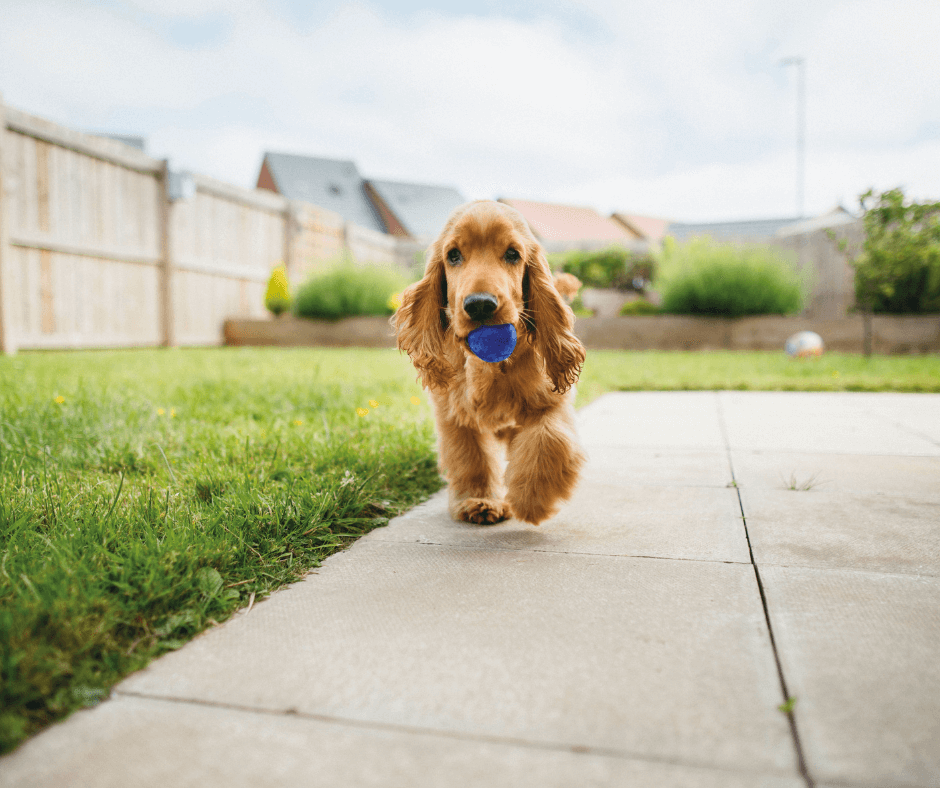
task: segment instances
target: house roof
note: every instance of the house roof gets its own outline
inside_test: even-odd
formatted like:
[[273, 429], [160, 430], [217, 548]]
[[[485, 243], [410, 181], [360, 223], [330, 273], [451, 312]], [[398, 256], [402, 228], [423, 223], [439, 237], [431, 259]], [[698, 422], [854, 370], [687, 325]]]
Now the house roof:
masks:
[[348, 222], [384, 233], [386, 229], [365, 192], [362, 178], [354, 162], [350, 160], [339, 160], [281, 153], [266, 152], [264, 158], [279, 193], [290, 199], [302, 200], [338, 213]]
[[468, 201], [455, 188], [400, 182], [372, 180], [367, 181], [412, 238], [430, 240], [439, 234], [453, 210]]
[[592, 208], [512, 199], [500, 199], [499, 201], [517, 209], [527, 221], [534, 234], [541, 240], [550, 242], [557, 241], [573, 242], [586, 241], [605, 241], [627, 245], [634, 241], [634, 236], [618, 223], [611, 219], [600, 214]]
[[658, 243], [665, 235], [671, 220], [621, 212], [616, 212], [611, 215], [614, 220], [618, 221], [642, 239]]
[[709, 237], [717, 241], [754, 242], [770, 239], [782, 228], [800, 221], [798, 217], [776, 219], [766, 219], [739, 221], [711, 223], [670, 223], [667, 230], [666, 234], [681, 242], [698, 237]]
[[795, 235], [800, 235], [813, 232], [817, 230], [826, 229], [856, 222], [858, 218], [841, 206], [838, 206], [831, 211], [816, 217], [791, 224], [778, 229], [776, 233], [776, 237], [787, 237]]

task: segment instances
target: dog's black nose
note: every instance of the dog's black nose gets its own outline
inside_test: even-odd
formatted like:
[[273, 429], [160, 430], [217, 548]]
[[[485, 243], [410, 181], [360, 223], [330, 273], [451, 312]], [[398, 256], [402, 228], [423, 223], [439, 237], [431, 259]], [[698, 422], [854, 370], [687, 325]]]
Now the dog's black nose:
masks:
[[496, 311], [498, 304], [496, 297], [489, 293], [482, 292], [470, 294], [463, 300], [463, 306], [464, 310], [473, 321], [481, 322], [492, 316]]

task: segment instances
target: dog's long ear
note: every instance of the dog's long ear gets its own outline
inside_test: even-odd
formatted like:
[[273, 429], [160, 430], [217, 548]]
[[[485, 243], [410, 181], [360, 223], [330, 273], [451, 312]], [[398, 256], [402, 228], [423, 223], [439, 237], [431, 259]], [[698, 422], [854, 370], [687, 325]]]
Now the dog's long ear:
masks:
[[554, 386], [554, 390], [564, 394], [578, 380], [585, 357], [585, 349], [573, 332], [574, 314], [563, 301], [554, 285], [549, 266], [541, 248], [536, 242], [528, 250], [523, 288], [526, 301], [529, 331], [534, 331], [535, 348], [545, 361], [547, 373]]
[[448, 319], [445, 311], [447, 303], [447, 290], [442, 249], [439, 238], [428, 250], [424, 277], [406, 289], [402, 296], [402, 303], [390, 322], [397, 332], [397, 346], [408, 354], [418, 372], [425, 387], [439, 389], [445, 387], [455, 372], [445, 359], [444, 338], [448, 325]]

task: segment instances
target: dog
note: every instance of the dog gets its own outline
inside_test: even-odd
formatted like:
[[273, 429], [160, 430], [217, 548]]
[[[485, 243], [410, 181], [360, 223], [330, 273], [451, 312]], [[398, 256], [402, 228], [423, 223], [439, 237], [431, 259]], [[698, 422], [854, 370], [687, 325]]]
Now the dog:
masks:
[[567, 304], [571, 305], [576, 297], [578, 292], [582, 285], [582, 283], [577, 277], [572, 274], [563, 272], [554, 273], [554, 284], [556, 289]]
[[[397, 347], [408, 354], [431, 398], [438, 437], [439, 468], [449, 483], [449, 512], [455, 520], [478, 524], [492, 524], [513, 518], [536, 525], [553, 516], [575, 490], [586, 457], [576, 434], [572, 387], [579, 378], [586, 351], [573, 332], [574, 315], [557, 290], [543, 250], [519, 212], [503, 203], [481, 200], [457, 208], [427, 252], [424, 277], [403, 292], [401, 305], [390, 321], [397, 334]], [[475, 356], [468, 345], [468, 334], [482, 325], [513, 325], [519, 338], [512, 353], [504, 362], [488, 363]], [[503, 476], [501, 448], [508, 464]]]

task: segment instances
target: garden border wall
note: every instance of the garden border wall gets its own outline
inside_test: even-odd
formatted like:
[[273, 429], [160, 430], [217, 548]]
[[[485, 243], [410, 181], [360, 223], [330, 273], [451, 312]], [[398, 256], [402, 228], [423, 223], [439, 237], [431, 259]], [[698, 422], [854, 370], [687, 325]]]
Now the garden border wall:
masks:
[[[764, 316], [734, 319], [672, 316], [577, 318], [574, 331], [588, 349], [637, 350], [782, 350], [787, 339], [800, 330], [815, 331], [823, 338], [827, 351], [863, 353], [865, 327], [862, 315], [832, 320], [816, 320], [797, 317]], [[279, 319], [229, 320], [225, 322], [225, 344], [235, 346], [325, 346], [394, 347], [396, 343], [387, 317], [357, 317], [334, 322], [284, 317]], [[918, 316], [878, 316], [871, 317], [872, 352], [879, 354], [919, 354], [940, 352], [940, 315]]]

